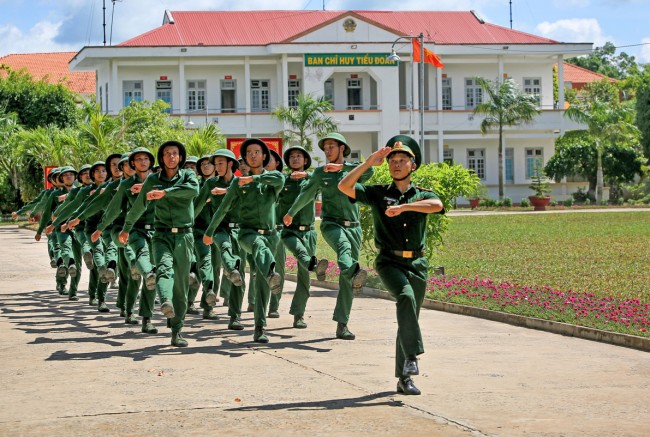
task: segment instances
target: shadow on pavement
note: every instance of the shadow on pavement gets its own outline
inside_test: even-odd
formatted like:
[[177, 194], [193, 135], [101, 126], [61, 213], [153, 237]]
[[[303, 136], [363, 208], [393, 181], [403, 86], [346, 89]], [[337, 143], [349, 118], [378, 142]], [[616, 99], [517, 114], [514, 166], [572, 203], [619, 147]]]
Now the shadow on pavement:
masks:
[[352, 398], [322, 400], [310, 402], [304, 402], [286, 403], [262, 405], [225, 409], [224, 411], [263, 411], [286, 410], [294, 411], [315, 410], [335, 410], [348, 408], [371, 407], [384, 406], [403, 407], [403, 402], [391, 399], [381, 402], [366, 403], [381, 398], [389, 398], [395, 396], [396, 392], [383, 392]]

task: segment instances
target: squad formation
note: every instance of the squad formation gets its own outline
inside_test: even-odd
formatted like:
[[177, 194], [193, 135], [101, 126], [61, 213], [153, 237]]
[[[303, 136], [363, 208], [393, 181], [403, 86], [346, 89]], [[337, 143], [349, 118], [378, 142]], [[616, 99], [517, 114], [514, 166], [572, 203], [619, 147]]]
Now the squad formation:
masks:
[[[141, 325], [143, 335], [159, 333], [154, 317], [161, 314], [171, 332], [171, 346], [182, 347], [189, 345], [182, 333], [186, 314], [202, 314], [203, 319], [216, 320], [214, 308], [220, 301], [228, 310], [228, 330], [244, 331], [241, 316], [244, 301], [246, 264], [250, 274], [246, 309], [254, 314], [254, 342], [268, 343], [267, 318], [278, 318], [284, 282], [284, 271], [287, 249], [297, 260], [297, 285], [289, 309], [295, 329], [306, 329], [305, 317], [310, 293], [310, 271], [323, 281], [330, 261], [316, 258], [315, 200], [322, 198], [320, 229], [323, 238], [335, 252], [340, 273], [338, 293], [333, 311], [336, 339], [355, 340], [349, 325], [355, 290], [363, 287], [368, 274], [358, 263], [362, 235], [359, 217], [359, 202], [368, 206], [372, 212], [376, 250], [375, 270], [395, 300], [398, 325], [395, 364], [398, 392], [410, 395], [420, 394], [411, 377], [419, 373], [417, 356], [424, 352], [418, 319], [425, 292], [428, 263], [424, 250], [427, 214], [445, 212], [442, 203], [434, 193], [411, 183], [411, 174], [422, 164], [419, 144], [408, 136], [396, 135], [364, 162], [349, 163], [344, 160], [352, 151], [343, 134], [331, 133], [317, 142], [328, 162], [312, 171], [312, 156], [301, 146], [288, 147], [281, 156], [260, 139], [249, 138], [240, 145], [240, 158], [226, 148], [202, 157], [187, 156], [184, 144], [173, 140], [163, 143], [155, 156], [146, 148], [139, 147], [126, 154], [111, 154], [105, 159], [76, 169], [70, 166], [55, 167], [47, 177], [53, 187], [45, 190], [13, 215], [29, 214], [30, 220], [39, 220], [35, 240], [46, 234], [50, 266], [55, 270], [56, 290], [71, 301], [79, 301], [78, 286], [84, 264], [89, 273], [88, 304], [105, 314], [111, 311], [106, 301], [108, 285], [118, 279], [116, 306], [127, 325]], [[385, 159], [393, 182], [387, 185], [363, 185]]]

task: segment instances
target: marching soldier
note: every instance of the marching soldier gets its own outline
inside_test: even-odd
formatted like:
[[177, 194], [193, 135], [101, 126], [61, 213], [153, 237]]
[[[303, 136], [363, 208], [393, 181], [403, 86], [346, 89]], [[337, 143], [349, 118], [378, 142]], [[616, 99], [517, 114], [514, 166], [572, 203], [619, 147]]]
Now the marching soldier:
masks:
[[[274, 256], [276, 263], [276, 270], [281, 278], [281, 283], [280, 290], [282, 290], [284, 286], [286, 255], [285, 246], [280, 242], [277, 246]], [[269, 147], [270, 156], [269, 163], [264, 167], [268, 171], [272, 171], [276, 170], [282, 173], [283, 167], [283, 163], [279, 153]], [[269, 305], [268, 318], [279, 318], [279, 305], [282, 294], [280, 291], [280, 293], [271, 295]], [[276, 203], [276, 229], [279, 234], [281, 233], [283, 228], [282, 219], [283, 215], [280, 214]]]
[[[195, 299], [201, 286], [198, 269], [195, 250], [192, 253], [192, 260], [190, 270], [188, 298], [188, 303], [187, 314], [198, 315], [200, 311], [195, 307], [194, 302]], [[193, 155], [188, 155], [182, 169], [188, 169], [193, 171], [198, 178], [199, 174], [197, 167], [198, 157]], [[216, 318], [217, 315], [211, 314], [211, 318]], [[204, 301], [202, 305], [207, 306]], [[196, 237], [195, 239], [195, 246], [196, 244]]]
[[[434, 213], [444, 214], [443, 204], [433, 192], [415, 186], [411, 181], [411, 173], [417, 169], [421, 162], [421, 153], [416, 141], [406, 135], [397, 135], [389, 140], [385, 147], [375, 152], [362, 164], [348, 174], [339, 184], [340, 190], [351, 198], [371, 207], [374, 227], [374, 238], [378, 253], [374, 267], [390, 293], [396, 300], [398, 326], [396, 348], [395, 375], [398, 379], [397, 391], [409, 395], [419, 395], [420, 391], [410, 377], [419, 374], [416, 356], [424, 352], [418, 317], [425, 293], [428, 265], [424, 250], [427, 215]], [[356, 183], [369, 168], [382, 164], [386, 158], [393, 181], [390, 185], [366, 186]]]
[[[337, 188], [339, 181], [350, 171], [357, 167], [358, 163], [344, 163], [344, 157], [349, 155], [351, 150], [344, 136], [338, 133], [331, 133], [318, 141], [319, 148], [325, 152], [327, 164], [315, 170], [284, 218], [284, 226], [291, 226], [294, 218], [303, 208], [312, 203], [319, 191], [322, 195], [322, 209], [321, 232], [328, 245], [337, 252], [337, 261], [340, 269], [339, 288], [333, 319], [337, 322], [336, 337], [345, 340], [355, 340], [355, 335], [347, 328], [353, 299], [353, 289], [362, 288], [368, 273], [360, 267], [358, 260], [361, 242], [361, 231], [359, 219], [359, 206]], [[362, 182], [372, 177], [374, 170], [369, 166], [360, 179]]]

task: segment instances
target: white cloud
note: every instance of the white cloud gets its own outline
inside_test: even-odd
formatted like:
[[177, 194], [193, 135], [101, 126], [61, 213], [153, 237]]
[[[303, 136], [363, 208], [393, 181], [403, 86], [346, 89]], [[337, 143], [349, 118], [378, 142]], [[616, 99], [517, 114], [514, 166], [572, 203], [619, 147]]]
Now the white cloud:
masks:
[[646, 37], [641, 40], [641, 44], [642, 43], [647, 45], [642, 45], [637, 58], [637, 62], [642, 63], [650, 63], [650, 37]]
[[574, 19], [564, 19], [553, 22], [544, 21], [536, 26], [536, 33], [542, 36], [562, 42], [593, 42], [595, 46], [601, 46], [608, 41], [614, 41], [613, 37], [604, 35], [598, 20], [590, 18], [578, 18]]
[[591, 6], [591, 0], [554, 0], [553, 3], [556, 8], [565, 9], [571, 9], [571, 10], [579, 8], [586, 8]]
[[58, 33], [62, 23], [54, 23], [47, 21], [41, 21], [32, 27], [28, 32], [24, 32], [14, 25], [10, 25], [0, 26], [0, 55], [41, 52], [76, 51], [79, 47], [75, 44], [60, 44], [53, 41]]

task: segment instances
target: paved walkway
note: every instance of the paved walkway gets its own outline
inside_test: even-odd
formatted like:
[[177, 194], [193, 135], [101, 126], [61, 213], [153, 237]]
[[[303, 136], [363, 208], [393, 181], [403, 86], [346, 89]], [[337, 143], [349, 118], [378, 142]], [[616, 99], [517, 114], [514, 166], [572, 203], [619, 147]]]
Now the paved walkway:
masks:
[[[188, 316], [185, 332], [190, 347], [182, 349], [169, 347], [169, 332], [158, 315], [156, 321], [162, 333], [154, 336], [141, 335], [139, 326], [126, 326], [114, 308], [109, 314], [100, 314], [88, 305], [83, 292], [79, 302], [69, 302], [54, 292], [54, 271], [47, 262], [45, 242], [34, 242], [32, 232], [10, 226], [0, 227], [0, 379], [1, 388], [0, 435], [206, 435], [210, 433], [241, 435], [443, 435], [515, 435], [647, 435], [650, 423], [650, 353], [467, 317], [423, 309], [421, 317], [426, 353], [420, 357], [421, 375], [414, 379], [424, 395], [415, 398], [396, 394], [393, 373], [394, 340], [396, 328], [394, 303], [367, 297], [355, 298], [350, 326], [358, 340], [349, 342], [334, 339], [335, 322], [330, 321], [336, 292], [316, 288], [308, 305], [307, 330], [292, 330], [288, 308], [294, 283], [287, 282], [280, 310], [282, 318], [269, 320], [270, 344], [261, 346], [252, 342], [252, 314], [244, 313], [245, 331], [228, 331], [224, 307], [216, 309], [225, 316], [216, 321], [203, 321], [199, 316]], [[84, 290], [88, 275], [84, 269], [82, 283]]]

